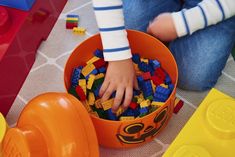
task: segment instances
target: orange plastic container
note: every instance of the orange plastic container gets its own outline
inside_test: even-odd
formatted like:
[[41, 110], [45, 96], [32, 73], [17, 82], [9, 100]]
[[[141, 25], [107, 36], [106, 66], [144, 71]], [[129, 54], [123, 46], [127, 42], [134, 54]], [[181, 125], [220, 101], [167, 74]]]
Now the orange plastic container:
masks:
[[3, 153], [3, 157], [99, 157], [98, 143], [94, 127], [93, 128], [92, 122], [88, 115], [86, 110], [80, 102], [74, 97], [69, 94], [61, 93], [48, 93], [39, 96], [30, 101], [24, 109], [21, 114], [16, 127], [8, 130], [4, 138], [2, 146]]
[[[135, 147], [143, 144], [152, 140], [167, 124], [172, 115], [173, 112], [176, 89], [174, 89], [168, 100], [166, 102], [164, 106], [152, 113], [144, 117], [129, 121], [111, 121], [98, 118], [92, 115], [91, 116], [92, 121], [95, 128], [98, 139], [99, 144], [106, 147], [117, 148], [126, 148]], [[176, 63], [171, 53], [165, 45], [155, 38], [151, 36], [141, 32], [130, 30], [128, 30], [128, 38], [130, 42], [130, 45], [132, 52], [138, 53], [144, 58], [152, 59], [156, 59], [160, 62], [162, 67], [164, 68], [171, 78], [173, 82], [176, 86], [178, 78], [178, 72]], [[64, 80], [66, 89], [68, 90], [70, 86], [71, 75], [73, 68], [80, 65], [84, 65], [93, 55], [93, 53], [97, 48], [102, 49], [102, 46], [100, 37], [97, 33], [97, 35], [93, 36], [86, 40], [77, 47], [73, 52], [69, 58], [66, 64], [64, 74]]]

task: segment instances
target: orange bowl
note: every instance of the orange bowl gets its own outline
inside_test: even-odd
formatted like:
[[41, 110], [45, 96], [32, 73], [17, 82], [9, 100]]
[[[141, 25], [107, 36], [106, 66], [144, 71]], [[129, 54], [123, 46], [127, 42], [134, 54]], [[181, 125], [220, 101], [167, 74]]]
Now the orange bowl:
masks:
[[[167, 124], [172, 115], [174, 106], [174, 102], [176, 91], [175, 87], [170, 96], [163, 106], [159, 109], [155, 111], [150, 114], [143, 117], [128, 121], [112, 121], [99, 118], [92, 115], [90, 116], [93, 122], [96, 132], [99, 144], [106, 147], [115, 148], [129, 148], [138, 146], [150, 141], [154, 139], [155, 136], [159, 134]], [[172, 81], [176, 86], [178, 79], [178, 74], [177, 65], [173, 56], [169, 50], [165, 45], [155, 38], [149, 35], [142, 32], [132, 30], [128, 30], [128, 37], [130, 45], [132, 52], [137, 53], [143, 58], [153, 59], [157, 59], [161, 63], [161, 67], [168, 73]], [[74, 68], [80, 65], [84, 65], [92, 56], [93, 58], [93, 53], [97, 48], [102, 50], [102, 45], [100, 35], [98, 34], [91, 37], [80, 44], [73, 52], [69, 58], [65, 66], [64, 77], [65, 88], [68, 90], [70, 86], [71, 79], [71, 75]]]

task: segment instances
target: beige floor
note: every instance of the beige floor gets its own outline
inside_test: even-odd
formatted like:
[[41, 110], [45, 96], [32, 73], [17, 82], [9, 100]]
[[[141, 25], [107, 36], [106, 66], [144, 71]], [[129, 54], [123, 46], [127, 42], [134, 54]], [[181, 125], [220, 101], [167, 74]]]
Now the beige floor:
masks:
[[[14, 103], [14, 104], [7, 116], [7, 120], [10, 125], [14, 125], [22, 109], [29, 100], [41, 93], [47, 92], [49, 91], [64, 92], [63, 79], [63, 67], [69, 55], [74, 48], [85, 39], [98, 31], [92, 9], [90, 0], [69, 0], [64, 10], [50, 35], [47, 41], [43, 42], [38, 51], [36, 61], [30, 73]], [[201, 93], [185, 91], [178, 89], [177, 96], [184, 100], [185, 104], [181, 111], [176, 115], [174, 115], [167, 127], [160, 135], [160, 136], [150, 143], [138, 148], [129, 150], [113, 150], [100, 147], [101, 157], [160, 157], [184, 125], [200, 103], [207, 93], [208, 92], [201, 92]], [[229, 95], [235, 97], [235, 63], [231, 57], [230, 57], [224, 70], [222, 75], [217, 83], [216, 88]], [[79, 36], [73, 35], [71, 31], [65, 29], [65, 16], [70, 13], [79, 14], [81, 18], [80, 25], [87, 28], [87, 34], [83, 36]]]

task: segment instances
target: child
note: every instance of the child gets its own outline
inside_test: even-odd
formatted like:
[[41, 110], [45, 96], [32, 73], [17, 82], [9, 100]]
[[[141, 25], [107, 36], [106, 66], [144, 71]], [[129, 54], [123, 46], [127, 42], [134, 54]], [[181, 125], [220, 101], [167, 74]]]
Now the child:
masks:
[[[114, 91], [116, 91], [116, 96], [114, 102], [113, 108], [114, 113], [120, 105], [127, 108], [132, 98], [133, 87], [138, 89], [138, 85], [136, 79], [131, 57], [132, 57], [125, 28], [146, 31], [162, 41], [171, 41], [169, 47], [177, 62], [179, 71], [179, 87], [186, 89], [199, 91], [208, 89], [214, 86], [218, 79], [230, 53], [235, 43], [235, 16], [235, 0], [186, 0], [183, 4], [178, 0], [122, 0], [93, 0], [93, 1], [94, 8], [101, 36], [104, 49], [104, 57], [109, 63], [105, 79], [100, 91], [100, 95], [103, 101], [107, 100]], [[124, 96], [125, 98], [123, 104], [121, 103]]]

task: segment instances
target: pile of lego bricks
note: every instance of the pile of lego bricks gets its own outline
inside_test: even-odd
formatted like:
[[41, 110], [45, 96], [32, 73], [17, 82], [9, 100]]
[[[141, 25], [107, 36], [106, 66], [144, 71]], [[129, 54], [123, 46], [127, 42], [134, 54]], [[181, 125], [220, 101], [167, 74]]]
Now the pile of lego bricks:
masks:
[[160, 64], [157, 60], [143, 59], [137, 54], [133, 54], [132, 58], [135, 69], [138, 82], [140, 89], [139, 91], [133, 89], [133, 97], [132, 101], [127, 110], [124, 111], [121, 106], [116, 113], [113, 113], [111, 109], [114, 101], [115, 95], [115, 91], [112, 95], [108, 101], [102, 102], [99, 96], [99, 91], [104, 80], [107, 64], [103, 58], [103, 52], [100, 50], [96, 50], [93, 57], [88, 61], [87, 61], [85, 66], [81, 66], [74, 68], [71, 79], [71, 86], [68, 92], [73, 95], [79, 99], [85, 106], [89, 113], [101, 118], [111, 120], [132, 120], [138, 117], [142, 117], [156, 110], [166, 103], [163, 103], [167, 100], [174, 88], [174, 84], [172, 84], [169, 75], [161, 68]]

